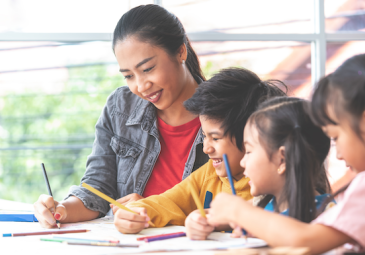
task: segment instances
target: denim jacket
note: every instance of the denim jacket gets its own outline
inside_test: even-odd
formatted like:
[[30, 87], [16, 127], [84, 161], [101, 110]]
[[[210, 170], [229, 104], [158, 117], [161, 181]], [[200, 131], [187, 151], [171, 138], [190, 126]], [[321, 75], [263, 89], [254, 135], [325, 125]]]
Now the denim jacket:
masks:
[[[92, 151], [87, 160], [86, 171], [80, 182], [85, 182], [107, 195], [115, 199], [118, 199], [132, 193], [143, 194], [146, 185], [161, 150], [157, 125], [156, 109], [153, 104], [132, 93], [126, 85], [115, 90], [108, 98], [105, 106], [96, 124], [95, 139], [93, 146]], [[80, 186], [72, 186], [67, 197], [74, 196], [78, 197], [84, 204], [86, 208], [99, 212], [99, 216], [104, 216], [110, 208], [108, 202], [102, 199]], [[203, 138], [201, 128], [200, 128], [191, 149], [186, 163], [185, 164], [182, 180], [208, 161], [208, 156], [203, 153]]]

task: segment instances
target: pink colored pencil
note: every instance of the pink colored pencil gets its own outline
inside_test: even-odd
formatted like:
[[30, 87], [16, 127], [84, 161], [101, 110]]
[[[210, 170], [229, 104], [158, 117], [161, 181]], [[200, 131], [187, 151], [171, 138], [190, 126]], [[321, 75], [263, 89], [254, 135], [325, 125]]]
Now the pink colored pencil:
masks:
[[173, 238], [186, 236], [186, 233], [176, 233], [166, 236], [157, 237], [144, 239], [145, 242], [149, 242], [163, 240]]
[[162, 237], [178, 235], [182, 236], [182, 234], [186, 235], [185, 232], [175, 232], [176, 233], [159, 234], [161, 235], [146, 236], [137, 238], [137, 241], [145, 241], [147, 239], [157, 238]]

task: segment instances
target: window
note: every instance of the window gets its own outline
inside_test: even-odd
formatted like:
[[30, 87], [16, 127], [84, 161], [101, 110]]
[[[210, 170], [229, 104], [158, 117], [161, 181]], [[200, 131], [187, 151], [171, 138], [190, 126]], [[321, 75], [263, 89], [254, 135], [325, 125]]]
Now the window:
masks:
[[[58, 1], [36, 0], [30, 2], [25, 0], [2, 0], [0, 6], [0, 198], [33, 203], [46, 189], [41, 171], [40, 163], [44, 162], [48, 173], [55, 198], [62, 199], [71, 185], [77, 185], [85, 170], [86, 157], [90, 154], [94, 136], [94, 127], [108, 95], [116, 88], [125, 85], [111, 48], [112, 33], [117, 22], [124, 12], [138, 5], [151, 3], [160, 4], [175, 14], [183, 23], [194, 48], [198, 54], [205, 74], [209, 77], [220, 69], [231, 66], [245, 67], [259, 74], [262, 79], [281, 79], [289, 86], [291, 95], [308, 98], [316, 81], [322, 76], [333, 71], [345, 59], [357, 53], [364, 53], [365, 33], [365, 8], [363, 0], [275, 0], [240, 1], [202, 0], [100, 0]], [[336, 161], [331, 150], [329, 161], [331, 182], [335, 183], [346, 171], [339, 172], [335, 169], [344, 169], [340, 162]]]

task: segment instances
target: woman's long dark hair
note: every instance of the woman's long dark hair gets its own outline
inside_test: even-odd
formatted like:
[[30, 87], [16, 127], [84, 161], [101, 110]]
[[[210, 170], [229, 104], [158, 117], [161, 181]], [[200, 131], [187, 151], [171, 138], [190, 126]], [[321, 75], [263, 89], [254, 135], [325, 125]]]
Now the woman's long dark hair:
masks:
[[[317, 127], [311, 120], [306, 110], [308, 101], [297, 98], [279, 97], [281, 98], [275, 98], [263, 103], [259, 108], [250, 118], [248, 123], [258, 129], [260, 143], [264, 145], [270, 159], [273, 153], [277, 151], [281, 146], [285, 146], [285, 163], [286, 167], [285, 176], [285, 185], [281, 196], [277, 201], [275, 208], [276, 212], [283, 202], [288, 202], [289, 217], [290, 216], [304, 222], [310, 222], [316, 217], [315, 190], [319, 188], [326, 189], [329, 185], [324, 166], [323, 166], [325, 158], [329, 151], [330, 145], [330, 140], [324, 133], [321, 128]], [[318, 179], [322, 180], [321, 184], [318, 183]]]
[[149, 43], [162, 48], [172, 56], [175, 56], [182, 45], [185, 44], [187, 49], [187, 54], [186, 65], [194, 78], [199, 83], [201, 78], [204, 82], [205, 78], [200, 67], [198, 58], [190, 43], [183, 26], [177, 17], [159, 5], [148, 4], [150, 5], [141, 5], [130, 10], [121, 17], [114, 31], [113, 38], [113, 49], [115, 49], [116, 44], [129, 36], [136, 36], [140, 41]]

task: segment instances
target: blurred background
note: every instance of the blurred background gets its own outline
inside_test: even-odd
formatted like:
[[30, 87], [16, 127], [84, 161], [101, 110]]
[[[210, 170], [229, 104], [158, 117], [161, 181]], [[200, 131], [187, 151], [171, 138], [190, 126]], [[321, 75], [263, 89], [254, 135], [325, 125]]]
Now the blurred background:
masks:
[[[118, 87], [125, 85], [111, 47], [112, 33], [118, 20], [128, 10], [141, 4], [160, 4], [176, 15], [182, 22], [199, 57], [203, 71], [207, 78], [222, 68], [233, 66], [247, 68], [257, 73], [263, 79], [280, 79], [289, 86], [291, 96], [310, 98], [313, 86], [320, 76], [330, 73], [349, 57], [361, 53], [365, 53], [365, 1], [361, 0], [205, 0], [62, 0], [0, 0], [0, 198], [30, 203], [35, 202], [40, 194], [47, 194], [40, 164], [45, 164], [56, 201], [63, 199], [71, 185], [78, 185], [85, 170], [86, 160], [91, 151], [94, 135], [94, 127], [109, 94]], [[336, 160], [334, 144], [327, 161], [329, 179], [334, 190], [352, 178], [343, 162]]]

